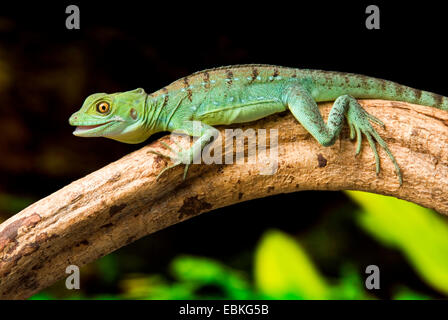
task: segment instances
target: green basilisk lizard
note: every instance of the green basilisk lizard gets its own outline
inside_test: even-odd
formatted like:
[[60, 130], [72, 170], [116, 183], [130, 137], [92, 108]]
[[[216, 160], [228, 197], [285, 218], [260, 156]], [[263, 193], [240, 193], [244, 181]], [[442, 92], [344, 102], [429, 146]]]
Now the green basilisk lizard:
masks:
[[[408, 102], [448, 110], [448, 99], [440, 95], [412, 88], [389, 81], [356, 74], [280, 67], [269, 65], [237, 65], [205, 70], [180, 79], [151, 94], [147, 94], [141, 88], [126, 92], [109, 94], [99, 93], [88, 96], [80, 110], [72, 115], [69, 120], [70, 125], [77, 126], [74, 135], [84, 137], [104, 137], [127, 143], [141, 143], [156, 132], [167, 131], [181, 132], [198, 138], [189, 149], [176, 150], [164, 143], [172, 154], [168, 155], [154, 151], [157, 154], [174, 159], [174, 163], [160, 173], [181, 163], [185, 164], [184, 180], [189, 166], [195, 157], [219, 132], [213, 125], [225, 125], [253, 121], [288, 109], [301, 125], [323, 146], [332, 146], [339, 135], [346, 117], [350, 131], [350, 139], [357, 137], [356, 155], [361, 151], [362, 133], [366, 136], [368, 142], [374, 153], [376, 164], [376, 173], [380, 171], [379, 157], [375, 145], [375, 141], [385, 150], [395, 167], [401, 185], [402, 174], [396, 160], [385, 142], [373, 127], [371, 122], [384, 126], [382, 121], [366, 112], [356, 100], [358, 98], [374, 98]], [[326, 124], [323, 119], [316, 102], [334, 101]], [[200, 127], [194, 125], [195, 120], [201, 122]]]

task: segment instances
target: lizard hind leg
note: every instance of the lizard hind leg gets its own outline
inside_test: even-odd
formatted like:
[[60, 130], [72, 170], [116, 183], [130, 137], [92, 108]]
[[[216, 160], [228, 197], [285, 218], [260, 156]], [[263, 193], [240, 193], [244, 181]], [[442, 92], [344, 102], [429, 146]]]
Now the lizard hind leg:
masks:
[[374, 153], [377, 175], [380, 169], [380, 160], [375, 145], [375, 140], [385, 151], [394, 165], [401, 185], [402, 181], [402, 177], [400, 169], [394, 157], [390, 151], [387, 145], [372, 126], [370, 122], [373, 122], [383, 126], [385, 125], [378, 119], [367, 113], [361, 106], [356, 99], [348, 95], [342, 95], [336, 99], [330, 112], [327, 123], [325, 123], [317, 105], [310, 93], [304, 88], [298, 85], [294, 85], [286, 89], [282, 98], [294, 116], [319, 143], [324, 146], [332, 146], [339, 135], [343, 125], [344, 118], [347, 118], [351, 133], [350, 134], [351, 138], [357, 137], [358, 142], [356, 154], [361, 151], [361, 146], [362, 134], [365, 135]]

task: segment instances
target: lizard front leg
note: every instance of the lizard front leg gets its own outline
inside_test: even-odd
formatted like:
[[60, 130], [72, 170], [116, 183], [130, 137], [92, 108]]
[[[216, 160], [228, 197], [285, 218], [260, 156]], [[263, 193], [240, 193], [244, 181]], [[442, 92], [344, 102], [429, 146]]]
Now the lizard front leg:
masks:
[[173, 127], [177, 129], [173, 132], [186, 134], [195, 137], [199, 137], [190, 148], [184, 149], [178, 145], [179, 150], [176, 150], [165, 143], [162, 143], [166, 148], [170, 150], [172, 154], [168, 155], [152, 150], [149, 152], [172, 159], [175, 162], [161, 171], [156, 178], [159, 178], [165, 171], [184, 163], [185, 167], [183, 176], [183, 180], [185, 180], [190, 164], [201, 155], [204, 148], [210, 141], [212, 137], [216, 139], [219, 135], [219, 131], [213, 127], [199, 121], [184, 121], [180, 124], [177, 124]]
[[375, 144], [375, 139], [386, 152], [394, 165], [398, 176], [400, 185], [402, 184], [402, 175], [399, 167], [394, 157], [385, 142], [371, 125], [370, 121], [374, 122], [380, 125], [385, 126], [380, 120], [366, 112], [357, 101], [356, 99], [348, 95], [342, 95], [336, 99], [330, 112], [327, 123], [324, 122], [317, 105], [310, 93], [306, 89], [299, 85], [291, 85], [285, 89], [282, 99], [294, 116], [319, 143], [324, 146], [332, 146], [339, 135], [343, 125], [344, 117], [346, 117], [350, 128], [350, 138], [353, 139], [356, 134], [358, 144], [356, 154], [358, 154], [361, 150], [362, 133], [365, 135], [374, 153], [376, 165], [376, 172], [379, 173], [380, 169], [380, 165], [378, 153]]

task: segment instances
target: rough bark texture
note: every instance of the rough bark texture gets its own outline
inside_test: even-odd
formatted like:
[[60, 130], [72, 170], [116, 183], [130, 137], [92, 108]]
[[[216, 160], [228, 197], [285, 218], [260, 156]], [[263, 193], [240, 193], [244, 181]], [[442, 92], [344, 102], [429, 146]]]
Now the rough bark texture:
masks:
[[[192, 165], [186, 181], [182, 181], [183, 165], [168, 171], [156, 182], [156, 174], [168, 164], [166, 160], [149, 152], [150, 148], [162, 149], [159, 140], [111, 164], [76, 181], [28, 207], [0, 225], [0, 298], [7, 299], [26, 298], [66, 276], [65, 269], [70, 264], [81, 266], [101, 257], [144, 236], [207, 211], [247, 200], [276, 194], [307, 190], [333, 190], [354, 189], [389, 195], [415, 202], [444, 214], [448, 214], [448, 126], [448, 113], [432, 108], [391, 101], [367, 100], [361, 102], [369, 112], [384, 121], [387, 129], [377, 128], [379, 133], [389, 145], [403, 172], [403, 184], [400, 188], [392, 163], [381, 149], [381, 173], [376, 176], [373, 154], [364, 138], [362, 153], [355, 158], [356, 143], [350, 141], [348, 129], [344, 129], [334, 146], [326, 148], [319, 145], [295, 120], [289, 113], [280, 114], [240, 127], [245, 128], [277, 128], [279, 135], [278, 172], [273, 175], [259, 175], [257, 164], [235, 165]], [[326, 116], [332, 104], [322, 104], [322, 111]], [[161, 140], [169, 141], [167, 136]]]

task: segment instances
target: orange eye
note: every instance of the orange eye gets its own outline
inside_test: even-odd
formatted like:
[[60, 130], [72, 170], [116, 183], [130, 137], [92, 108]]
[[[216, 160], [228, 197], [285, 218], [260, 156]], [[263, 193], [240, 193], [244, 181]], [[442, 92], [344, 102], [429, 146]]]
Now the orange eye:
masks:
[[106, 113], [108, 112], [110, 107], [109, 103], [105, 102], [101, 102], [97, 104], [96, 108], [98, 112], [102, 113]]

